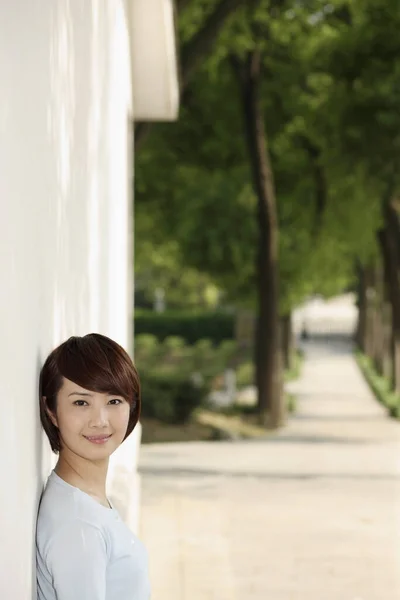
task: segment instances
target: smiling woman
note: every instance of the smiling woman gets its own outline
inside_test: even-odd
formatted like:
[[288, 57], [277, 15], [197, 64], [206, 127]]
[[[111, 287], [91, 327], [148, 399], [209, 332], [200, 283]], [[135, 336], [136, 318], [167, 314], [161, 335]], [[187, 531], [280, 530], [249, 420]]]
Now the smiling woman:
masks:
[[122, 521], [117, 511], [106, 495], [106, 480], [110, 456], [130, 434], [138, 422], [140, 411], [140, 385], [138, 373], [126, 351], [114, 341], [102, 335], [93, 333], [82, 337], [71, 337], [48, 356], [41, 371], [39, 385], [40, 418], [52, 449], [60, 457], [48, 480], [39, 505], [36, 541], [38, 600], [70, 600], [80, 598], [91, 600], [147, 600], [150, 596], [147, 553], [143, 545]]

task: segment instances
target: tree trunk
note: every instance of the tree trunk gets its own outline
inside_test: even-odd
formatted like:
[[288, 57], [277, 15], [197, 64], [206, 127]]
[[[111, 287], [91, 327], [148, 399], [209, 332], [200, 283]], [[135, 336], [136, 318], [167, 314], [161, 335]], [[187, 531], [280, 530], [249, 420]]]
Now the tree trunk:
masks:
[[294, 349], [294, 344], [291, 313], [281, 316], [281, 327], [282, 345], [283, 365], [285, 369], [289, 370], [293, 367]]
[[382, 266], [380, 263], [376, 266], [375, 273], [375, 290], [376, 292], [374, 308], [374, 314], [373, 359], [376, 370], [381, 376], [383, 373], [384, 347], [384, 327], [383, 322], [384, 300], [384, 279]]
[[258, 394], [258, 410], [261, 423], [272, 428], [279, 427], [285, 420], [286, 414], [282, 390], [282, 366], [279, 327], [278, 302], [278, 227], [274, 184], [267, 141], [261, 97], [261, 57], [259, 51], [250, 52], [243, 63], [232, 56], [232, 62], [239, 78], [246, 134], [253, 177], [253, 182], [258, 201], [258, 225], [259, 229], [257, 262], [258, 316], [255, 338], [256, 383]]
[[400, 394], [400, 247], [398, 231], [399, 227], [397, 214], [390, 201], [384, 204], [384, 226], [378, 235], [381, 248], [385, 271], [385, 279], [388, 297], [391, 305], [392, 325], [392, 348], [393, 370], [393, 389]]
[[365, 331], [365, 346], [364, 351], [367, 356], [372, 359], [374, 353], [373, 349], [374, 339], [374, 307], [376, 298], [375, 281], [375, 269], [373, 265], [371, 265], [366, 268], [365, 273], [366, 299]]
[[390, 302], [386, 299], [383, 306], [383, 358], [382, 373], [384, 377], [390, 381], [393, 381], [394, 374], [393, 373], [392, 348], [392, 314]]
[[310, 159], [310, 163], [314, 180], [315, 188], [315, 219], [313, 229], [314, 237], [318, 237], [321, 232], [324, 218], [328, 202], [328, 188], [325, 171], [321, 163], [321, 157], [322, 153], [321, 149], [312, 142], [309, 137], [301, 133], [298, 137], [301, 144], [308, 154]]
[[359, 265], [357, 270], [358, 274], [358, 297], [357, 301], [358, 309], [358, 320], [355, 338], [356, 343], [360, 350], [364, 353], [366, 352], [367, 317], [367, 296], [366, 267]]
[[374, 271], [374, 300], [372, 310], [372, 345], [371, 356], [374, 366], [379, 373], [381, 373], [381, 358], [382, 336], [382, 321], [381, 317], [382, 305], [382, 292], [381, 287], [382, 271], [381, 264], [376, 264]]

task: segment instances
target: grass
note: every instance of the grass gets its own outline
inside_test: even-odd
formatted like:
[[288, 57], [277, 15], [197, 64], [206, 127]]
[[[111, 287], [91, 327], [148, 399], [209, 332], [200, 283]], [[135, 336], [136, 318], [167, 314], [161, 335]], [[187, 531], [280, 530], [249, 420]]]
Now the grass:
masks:
[[390, 416], [399, 419], [400, 417], [400, 394], [396, 394], [392, 389], [388, 379], [380, 375], [374, 367], [372, 360], [360, 351], [358, 349], [355, 353], [356, 360], [366, 380], [377, 399], [380, 402], [386, 407]]
[[304, 360], [304, 355], [303, 350], [297, 349], [294, 354], [291, 369], [285, 370], [284, 377], [285, 382], [289, 382], [297, 379], [300, 375], [302, 367]]

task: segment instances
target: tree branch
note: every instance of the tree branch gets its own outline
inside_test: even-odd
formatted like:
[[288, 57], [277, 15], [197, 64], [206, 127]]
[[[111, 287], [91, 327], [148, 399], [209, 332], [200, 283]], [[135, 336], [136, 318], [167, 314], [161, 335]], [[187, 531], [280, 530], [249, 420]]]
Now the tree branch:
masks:
[[[257, 4], [261, 0], [220, 0], [214, 10], [194, 37], [184, 45], [181, 52], [180, 85], [181, 94], [184, 92], [193, 74], [201, 61], [205, 59], [211, 51], [227, 19], [241, 6], [252, 6]], [[135, 152], [138, 152], [153, 125], [152, 123], [138, 123], [135, 127]], [[185, 2], [181, 1], [178, 5], [184, 6]]]
[[176, 7], [179, 14], [183, 12], [184, 9], [186, 9], [191, 0], [176, 0]]
[[300, 144], [307, 153], [309, 157], [315, 184], [316, 216], [314, 232], [317, 236], [319, 232], [322, 224], [328, 201], [328, 192], [325, 172], [323, 167], [320, 162], [321, 156], [321, 149], [317, 146], [304, 134], [300, 134], [296, 136]]
[[196, 35], [182, 48], [182, 84], [184, 88], [187, 84], [192, 74], [197, 67], [199, 63], [211, 50], [222, 28], [226, 21], [239, 7], [247, 5], [250, 6], [254, 5], [260, 0], [221, 0], [211, 15], [210, 15]]

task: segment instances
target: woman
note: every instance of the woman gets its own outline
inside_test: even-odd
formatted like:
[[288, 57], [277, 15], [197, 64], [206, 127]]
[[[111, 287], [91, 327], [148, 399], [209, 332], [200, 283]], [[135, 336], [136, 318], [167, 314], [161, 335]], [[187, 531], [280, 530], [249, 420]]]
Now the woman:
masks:
[[137, 372], [129, 356], [121, 346], [105, 336], [93, 333], [82, 337], [71, 337], [50, 353], [40, 373], [40, 418], [52, 449], [59, 457], [56, 466], [48, 478], [39, 509], [36, 540], [38, 600], [148, 600], [150, 595], [147, 554], [143, 545], [122, 521], [117, 511], [106, 495], [106, 478], [110, 456], [130, 434], [138, 422], [140, 411], [140, 384]]

